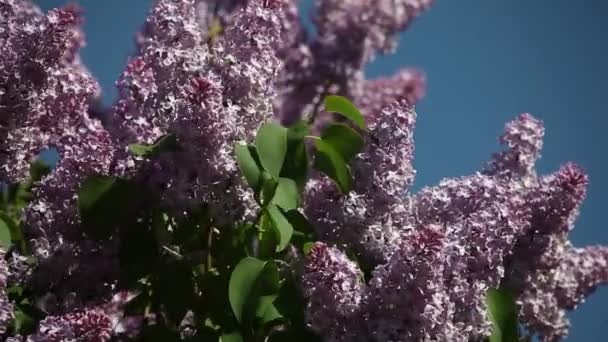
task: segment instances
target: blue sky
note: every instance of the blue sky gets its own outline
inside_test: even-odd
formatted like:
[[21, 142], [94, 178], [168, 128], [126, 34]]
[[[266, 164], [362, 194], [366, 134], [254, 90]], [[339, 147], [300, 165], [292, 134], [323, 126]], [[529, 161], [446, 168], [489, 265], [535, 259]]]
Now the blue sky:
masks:
[[[506, 122], [521, 112], [529, 112], [543, 119], [547, 130], [544, 153], [538, 167], [542, 173], [551, 172], [567, 161], [575, 161], [586, 169], [591, 179], [589, 193], [572, 237], [575, 245], [608, 244], [608, 229], [603, 211], [608, 209], [605, 198], [608, 194], [608, 160], [606, 150], [608, 71], [608, 2], [601, 0], [572, 1], [562, 0], [458, 0], [438, 0], [436, 6], [417, 21], [408, 32], [399, 36], [400, 46], [396, 54], [378, 59], [367, 70], [369, 77], [389, 75], [402, 66], [417, 65], [428, 74], [428, 95], [418, 107], [415, 166], [418, 172], [415, 189], [436, 183], [443, 177], [465, 175], [477, 170], [498, 147], [496, 140]], [[133, 34], [143, 24], [150, 2], [145, 0], [80, 0], [81, 5], [87, 10], [85, 28], [89, 45], [83, 50], [83, 59], [101, 83], [104, 91], [104, 101], [110, 104], [115, 95], [114, 84], [133, 48]], [[574, 325], [567, 341], [608, 342], [608, 288], [600, 290], [571, 317]], [[38, 0], [45, 10], [66, 3], [61, 0]]]

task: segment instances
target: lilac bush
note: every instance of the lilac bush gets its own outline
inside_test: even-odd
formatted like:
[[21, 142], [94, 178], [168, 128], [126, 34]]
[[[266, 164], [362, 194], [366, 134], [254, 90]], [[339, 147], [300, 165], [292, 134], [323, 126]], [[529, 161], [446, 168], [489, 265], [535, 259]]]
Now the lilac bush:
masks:
[[[394, 50], [396, 36], [432, 5], [432, 0], [315, 0], [314, 35], [301, 25], [296, 0], [157, 0], [136, 40], [137, 48], [117, 82], [119, 96], [111, 108], [98, 113], [99, 86], [77, 54], [84, 41], [81, 12], [75, 5], [43, 12], [27, 0], [0, 0], [0, 338], [7, 341], [317, 341], [509, 341], [537, 337], [544, 341], [557, 341], [567, 336], [569, 325], [566, 315], [608, 279], [608, 246], [574, 247], [568, 239], [585, 196], [589, 178], [579, 166], [569, 162], [550, 175], [538, 175], [534, 169], [543, 147], [544, 123], [526, 112], [507, 124], [499, 142], [505, 146], [474, 174], [445, 180], [413, 193], [415, 106], [426, 90], [425, 74], [410, 66], [387, 78], [366, 79], [363, 67], [377, 56]], [[53, 169], [44, 166], [39, 154], [53, 149], [60, 157]]]

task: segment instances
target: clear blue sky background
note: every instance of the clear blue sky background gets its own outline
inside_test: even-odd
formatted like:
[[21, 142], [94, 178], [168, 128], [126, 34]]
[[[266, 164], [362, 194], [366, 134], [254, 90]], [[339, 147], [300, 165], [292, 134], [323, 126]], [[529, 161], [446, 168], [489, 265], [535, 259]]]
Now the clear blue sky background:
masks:
[[[438, 0], [434, 9], [422, 16], [407, 33], [400, 36], [401, 44], [396, 54], [379, 59], [368, 68], [369, 77], [388, 75], [404, 65], [417, 65], [427, 72], [429, 85], [427, 96], [418, 107], [419, 117], [416, 132], [416, 154], [415, 165], [418, 171], [416, 188], [435, 183], [444, 177], [469, 174], [475, 170], [497, 149], [496, 136], [502, 132], [504, 123], [520, 112], [528, 111], [545, 121], [547, 132], [543, 157], [539, 165], [541, 172], [548, 173], [567, 161], [575, 161], [584, 167], [592, 178], [589, 193], [572, 239], [576, 245], [608, 244], [608, 227], [606, 222], [608, 187], [608, 161], [606, 149], [608, 82], [608, 1], [600, 0], [573, 1], [563, 0]], [[104, 91], [104, 100], [108, 105], [115, 96], [114, 83], [133, 49], [133, 34], [143, 23], [150, 3], [146, 0], [80, 0], [81, 5], [86, 9], [86, 30], [88, 45], [83, 52], [83, 59], [100, 81]], [[608, 287], [600, 290], [572, 316], [573, 327], [567, 341], [608, 342]], [[45, 10], [66, 3], [61, 0], [38, 0]]]

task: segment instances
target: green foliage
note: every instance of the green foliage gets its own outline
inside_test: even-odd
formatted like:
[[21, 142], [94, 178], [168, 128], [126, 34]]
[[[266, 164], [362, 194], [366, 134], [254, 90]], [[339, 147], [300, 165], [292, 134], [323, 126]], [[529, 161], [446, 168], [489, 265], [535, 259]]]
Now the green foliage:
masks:
[[151, 144], [131, 144], [128, 148], [130, 153], [136, 156], [147, 158], [152, 158], [157, 156], [164, 152], [176, 150], [178, 146], [176, 136], [171, 134], [160, 137], [155, 143]]
[[321, 136], [322, 141], [333, 148], [345, 161], [349, 161], [359, 153], [363, 146], [364, 142], [360, 135], [347, 125], [339, 123], [334, 123], [325, 128]]
[[287, 152], [287, 129], [277, 124], [269, 123], [265, 123], [259, 130], [255, 140], [256, 149], [261, 163], [265, 170], [274, 178], [278, 178]]
[[487, 294], [486, 302], [492, 323], [492, 333], [489, 340], [491, 342], [516, 342], [519, 340], [519, 336], [517, 312], [517, 308], [514, 297], [510, 292], [504, 289], [490, 289]]
[[135, 185], [130, 181], [114, 177], [106, 176], [94, 176], [88, 178], [83, 184], [78, 194], [78, 205], [81, 217], [82, 223], [87, 234], [92, 237], [98, 239], [107, 239], [114, 233], [119, 225], [127, 220], [132, 215], [138, 199], [138, 191]]
[[362, 129], [366, 129], [365, 122], [363, 116], [356, 106], [346, 98], [341, 96], [327, 96], [325, 99], [325, 110], [329, 112], [334, 112], [340, 114], [355, 123], [358, 127]]
[[[288, 267], [288, 251], [292, 247], [306, 254], [316, 240], [315, 231], [301, 210], [301, 196], [313, 167], [334, 180], [342, 191], [349, 192], [351, 180], [349, 163], [364, 146], [360, 133], [365, 127], [361, 114], [348, 100], [334, 95], [326, 100], [326, 109], [339, 113], [353, 122], [354, 128], [349, 122], [333, 123], [327, 126], [319, 136], [312, 136], [309, 123], [301, 121], [287, 128], [270, 122], [261, 126], [251, 144], [236, 144], [233, 150], [244, 182], [252, 190], [258, 206], [255, 219], [220, 227], [210, 208], [213, 203], [206, 203], [185, 213], [160, 206], [144, 184], [117, 177], [98, 175], [87, 178], [79, 189], [77, 202], [84, 233], [92, 239], [117, 241], [120, 272], [118, 288], [136, 294], [126, 305], [125, 310], [128, 315], [154, 314], [158, 319], [153, 324], [145, 326], [135, 341], [173, 341], [179, 337], [179, 326], [188, 311], [192, 311], [196, 334], [191, 341], [321, 341], [305, 327], [303, 314], [305, 303], [291, 275], [279, 271], [279, 265]], [[31, 180], [4, 192], [0, 204], [0, 246], [19, 245], [27, 249], [27, 243], [21, 234], [19, 212], [27, 203], [30, 189], [46, 172], [44, 168], [32, 165]], [[18, 304], [19, 313], [13, 324], [13, 331], [28, 333], [44, 315], [28, 304], [36, 301], [23, 291], [14, 291], [12, 300]], [[141, 158], [156, 158], [179, 148], [177, 136], [167, 135], [152, 144], [134, 144], [129, 146], [130, 153]]]
[[33, 187], [49, 173], [51, 172], [51, 168], [41, 160], [36, 160], [30, 163], [29, 177], [20, 183], [8, 184], [0, 185], [0, 246], [7, 251], [11, 246], [15, 246], [22, 255], [29, 255], [28, 247], [22, 232], [22, 211], [30, 202], [33, 198], [32, 191]]
[[259, 191], [262, 180], [262, 171], [260, 167], [259, 159], [256, 152], [255, 147], [241, 144], [235, 145], [235, 152], [241, 173], [243, 174], [249, 186], [255, 191]]
[[270, 204], [266, 209], [276, 235], [278, 243], [276, 250], [277, 252], [281, 252], [289, 245], [293, 231], [293, 227], [278, 207], [274, 205]]
[[249, 300], [249, 296], [253, 293], [257, 280], [261, 275], [267, 262], [251, 257], [246, 257], [239, 262], [232, 273], [229, 284], [228, 293], [231, 306], [236, 318], [240, 322], [243, 318], [243, 314], [246, 305]]

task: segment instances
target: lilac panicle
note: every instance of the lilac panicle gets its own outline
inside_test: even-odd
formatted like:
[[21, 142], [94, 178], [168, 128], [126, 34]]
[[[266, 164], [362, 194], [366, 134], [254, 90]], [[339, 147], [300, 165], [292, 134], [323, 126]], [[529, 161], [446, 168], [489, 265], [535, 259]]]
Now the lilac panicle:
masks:
[[429, 225], [420, 228], [405, 237], [398, 245], [386, 264], [378, 267], [374, 271], [365, 300], [365, 319], [370, 341], [412, 341], [453, 340], [454, 328], [450, 323], [452, 307], [444, 282], [444, 264], [442, 251], [446, 242], [440, 226]]
[[273, 45], [281, 35], [282, 2], [256, 0], [234, 10], [230, 15], [230, 26], [225, 29], [220, 37], [212, 41], [205, 39], [206, 28], [199, 25], [196, 1], [161, 0], [157, 3], [147, 21], [145, 39], [141, 42], [140, 51], [132, 60], [119, 81], [120, 97], [115, 106], [113, 122], [124, 144], [139, 142], [151, 143], [163, 135], [176, 134], [181, 150], [162, 157], [160, 161], [150, 162], [138, 161], [141, 169], [139, 173], [161, 188], [162, 198], [175, 208], [210, 203], [218, 218], [230, 222], [224, 213], [234, 213], [234, 219], [250, 214], [247, 208], [239, 208], [243, 199], [252, 203], [253, 196], [241, 186], [233, 150], [235, 143], [242, 141], [251, 141], [258, 127], [273, 116], [272, 107], [274, 83], [280, 64]]
[[372, 117], [380, 111], [388, 99], [393, 99], [407, 102], [411, 106], [415, 105], [424, 96], [426, 85], [426, 77], [421, 71], [411, 68], [407, 68], [401, 70], [392, 76], [368, 80], [364, 83], [362, 95], [356, 100], [363, 114]]
[[60, 342], [71, 341], [94, 342], [102, 342], [109, 341], [111, 336], [112, 330], [111, 321], [103, 312], [93, 309], [71, 313], [59, 316], [49, 316], [40, 322], [36, 333], [27, 337], [27, 341], [38, 342]]
[[534, 169], [535, 163], [539, 159], [543, 144], [544, 128], [542, 122], [527, 113], [518, 116], [518, 118], [510, 122], [506, 126], [506, 131], [500, 138], [500, 142], [507, 146], [507, 150], [496, 154], [487, 167], [486, 173], [496, 175], [519, 178], [535, 177]]
[[[76, 51], [83, 42], [82, 34], [79, 29], [80, 19], [79, 11], [74, 7], [51, 10], [46, 16], [28, 2], [21, 0], [1, 0], [0, 9], [3, 18], [0, 24], [0, 118], [0, 150], [1, 176], [8, 181], [22, 180], [27, 174], [29, 162], [45, 149], [56, 148], [62, 158], [73, 159], [83, 158], [92, 152], [106, 148], [107, 138], [96, 121], [88, 117], [88, 100], [99, 92], [97, 83], [81, 64]], [[97, 157], [108, 155], [104, 149]], [[80, 154], [80, 148], [90, 150]], [[92, 158], [81, 162], [96, 160]]]
[[9, 277], [9, 270], [8, 266], [5, 261], [5, 253], [0, 247], [0, 336], [6, 333], [8, 325], [12, 321], [13, 317], [13, 307], [11, 302], [10, 302], [6, 292], [7, 284]]
[[[531, 228], [519, 238], [514, 248], [513, 255], [507, 263], [507, 271], [504, 282], [507, 287], [520, 294], [520, 313], [523, 321], [531, 333], [539, 334], [544, 341], [558, 340], [567, 335], [569, 323], [566, 317], [566, 310], [574, 309], [577, 303], [590, 293], [592, 286], [569, 301], [564, 301], [557, 298], [555, 292], [559, 282], [570, 277], [570, 283], [578, 281], [585, 282], [585, 273], [583, 265], [577, 265], [577, 255], [573, 250], [568, 239], [568, 234], [572, 229], [581, 204], [585, 197], [588, 180], [586, 174], [574, 164], [566, 164], [554, 174], [540, 178], [537, 186], [530, 191], [528, 200], [531, 210]], [[598, 263], [592, 267], [600, 268], [604, 254], [592, 254], [598, 258]], [[601, 276], [595, 279], [595, 283], [603, 283]]]
[[304, 207], [307, 215], [312, 220], [320, 235], [326, 240], [341, 244], [345, 243], [355, 248], [365, 259], [374, 264], [384, 260], [390, 249], [390, 244], [397, 239], [399, 230], [405, 225], [406, 205], [402, 199], [402, 195], [413, 181], [415, 173], [411, 163], [413, 156], [413, 131], [416, 115], [412, 109], [405, 101], [394, 101], [378, 111], [370, 122], [364, 149], [352, 162], [353, 190], [347, 194], [341, 194], [333, 183], [325, 178], [313, 180], [307, 188]]
[[363, 276], [357, 265], [340, 251], [321, 242], [317, 242], [310, 250], [302, 278], [302, 288], [305, 296], [308, 300], [306, 311], [306, 323], [311, 329], [324, 337], [326, 341], [351, 341], [358, 335], [356, 330], [357, 324], [356, 319], [364, 291]]
[[[27, 174], [30, 162], [46, 149], [53, 149], [60, 155], [55, 169], [33, 187], [33, 200], [23, 213], [25, 233], [35, 254], [40, 259], [40, 267], [34, 270], [25, 268], [16, 252], [10, 256], [18, 275], [13, 281], [21, 286], [25, 283], [33, 285], [40, 281], [45, 285], [36, 288], [45, 291], [52, 287], [60, 297], [70, 290], [81, 289], [89, 296], [86, 284], [96, 287], [105, 287], [116, 270], [111, 267], [98, 267], [112, 263], [112, 258], [92, 259], [87, 257], [102, 248], [90, 249], [80, 230], [76, 194], [81, 184], [88, 176], [112, 173], [114, 147], [109, 134], [96, 119], [89, 117], [89, 101], [100, 93], [97, 83], [81, 63], [77, 51], [85, 41], [79, 27], [81, 23], [80, 11], [74, 6], [51, 10], [45, 16], [27, 1], [1, 0], [0, 5], [3, 19], [0, 23], [0, 48], [2, 52], [0, 59], [0, 109], [2, 120], [0, 140], [2, 177], [9, 181], [22, 181]], [[71, 280], [84, 279], [95, 282], [74, 283], [66, 288], [54, 279], [65, 280], [67, 275]]]
[[[365, 1], [315, 0], [316, 12], [313, 20], [316, 25], [317, 35], [313, 40], [304, 44], [296, 44], [288, 49], [285, 78], [289, 80], [289, 87], [281, 91], [282, 95], [279, 104], [279, 115], [285, 123], [292, 123], [298, 118], [317, 110], [322, 97], [329, 92], [349, 97], [357, 103], [370, 101], [365, 99], [367, 89], [363, 69], [377, 54], [391, 51], [395, 48], [394, 37], [398, 32], [406, 29], [418, 15], [431, 6], [432, 0]], [[410, 101], [416, 101], [424, 92], [424, 83], [418, 75], [401, 74], [402, 79], [398, 76], [386, 82], [400, 84], [407, 95], [395, 90]], [[387, 96], [380, 101], [382, 106], [391, 99]], [[369, 110], [380, 109], [376, 107]]]
[[46, 149], [55, 148], [60, 158], [55, 171], [36, 186], [34, 192], [36, 199], [28, 211], [28, 224], [32, 230], [46, 234], [55, 234], [73, 225], [77, 220], [73, 207], [75, 190], [86, 176], [98, 173], [108, 173], [113, 150], [109, 135], [97, 120], [88, 117], [88, 100], [98, 92], [98, 84], [80, 63], [76, 51], [84, 41], [78, 26], [81, 22], [78, 10], [73, 7], [51, 10], [47, 15], [43, 15], [26, 1], [3, 0], [0, 6], [4, 18], [0, 25], [0, 45], [3, 50], [0, 62], [0, 108], [2, 119], [0, 141], [2, 173], [10, 181], [24, 180], [29, 168], [29, 162]]

